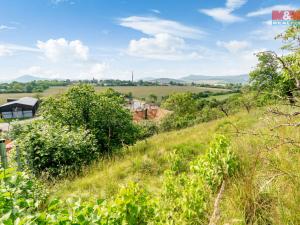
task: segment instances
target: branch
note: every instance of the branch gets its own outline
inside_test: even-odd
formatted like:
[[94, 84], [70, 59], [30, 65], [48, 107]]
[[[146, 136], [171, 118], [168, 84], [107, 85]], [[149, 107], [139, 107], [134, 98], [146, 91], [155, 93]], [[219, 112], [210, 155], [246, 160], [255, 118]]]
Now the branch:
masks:
[[300, 112], [296, 112], [289, 114], [291, 113], [285, 113], [281, 111], [280, 112], [277, 108], [275, 109], [269, 109], [268, 112], [269, 112], [276, 115], [288, 117], [294, 117], [300, 115]]
[[299, 91], [300, 88], [300, 82], [296, 75], [295, 74], [292, 69], [289, 68], [284, 60], [280, 57], [273, 51], [265, 51], [265, 53], [268, 53], [273, 55], [282, 65], [284, 69], [285, 69], [292, 75], [296, 82], [296, 86]]
[[289, 127], [287, 126], [292, 127], [299, 127], [300, 126], [300, 122], [296, 123], [289, 123], [281, 124], [272, 128], [271, 129], [272, 132], [273, 130], [281, 127]]
[[210, 219], [209, 225], [216, 225], [220, 217], [220, 210], [219, 206], [225, 187], [225, 180], [223, 180], [221, 187], [215, 200], [214, 205], [214, 210], [212, 215]]

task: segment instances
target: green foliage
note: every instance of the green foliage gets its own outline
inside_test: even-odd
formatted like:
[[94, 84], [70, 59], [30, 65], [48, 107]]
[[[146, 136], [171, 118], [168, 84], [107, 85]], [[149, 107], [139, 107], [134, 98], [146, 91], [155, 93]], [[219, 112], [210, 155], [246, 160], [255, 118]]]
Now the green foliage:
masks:
[[194, 125], [195, 123], [196, 115], [191, 114], [190, 116], [189, 114], [183, 115], [179, 115], [175, 113], [172, 113], [164, 118], [161, 122], [160, 125], [160, 129], [163, 131], [169, 131], [175, 129], [179, 129]]
[[[72, 198], [65, 202], [58, 200], [53, 200], [47, 204], [46, 208], [37, 212], [31, 211], [33, 212], [27, 211], [23, 215], [18, 214], [16, 220], [22, 224], [98, 224], [106, 224], [111, 225], [120, 224], [130, 224], [134, 225], [147, 224], [151, 221], [155, 214], [156, 205], [154, 201], [150, 199], [150, 197], [146, 191], [137, 184], [129, 184], [129, 185], [121, 189], [117, 196], [108, 201], [104, 200], [90, 201], [83, 202], [79, 199]], [[10, 220], [12, 215], [8, 215]]]
[[282, 56], [278, 56], [275, 52], [269, 51], [258, 53], [257, 55], [259, 62], [255, 70], [250, 73], [251, 82], [254, 88], [260, 92], [267, 92], [267, 94], [286, 99], [292, 104], [295, 104], [295, 91], [299, 91], [300, 87], [300, 68], [299, 64], [300, 58], [300, 42], [299, 44], [300, 30], [299, 25], [296, 24], [291, 26], [283, 33], [276, 37], [283, 40], [284, 44], [282, 47], [283, 50], [289, 50], [288, 54]]
[[164, 118], [161, 122], [160, 127], [162, 131], [167, 131], [175, 129], [179, 129], [194, 125], [198, 123], [205, 122], [233, 114], [239, 110], [241, 106], [240, 101], [238, 94], [231, 96], [226, 99], [222, 100], [213, 99], [211, 100], [203, 99], [201, 94], [183, 93], [177, 93], [170, 96], [164, 101], [162, 106], [169, 110], [173, 111], [173, 113]]
[[100, 150], [97, 149], [96, 144], [95, 137], [87, 131], [81, 128], [74, 130], [69, 130], [68, 127], [57, 124], [50, 124], [38, 121], [26, 128], [31, 131], [23, 133], [17, 141], [17, 142], [22, 150], [25, 158], [26, 164], [32, 172], [38, 175], [44, 174], [57, 177], [80, 172], [83, 166], [90, 164], [94, 160], [98, 158], [100, 154]]
[[92, 132], [95, 136], [102, 152], [109, 152], [120, 147], [125, 144], [130, 144], [134, 143], [138, 135], [138, 130], [132, 121], [132, 117], [129, 111], [123, 107], [124, 99], [115, 91], [109, 88], [106, 92], [99, 94], [95, 93], [94, 88], [90, 85], [77, 85], [69, 89], [67, 93], [57, 98], [49, 98], [43, 103], [42, 110], [42, 115], [47, 121], [61, 124], [76, 130], [77, 128], [82, 127]]
[[138, 124], [139, 128], [139, 137], [140, 139], [144, 139], [152, 136], [158, 133], [159, 129], [156, 123], [152, 121], [148, 120], [143, 120]]
[[160, 200], [160, 216], [162, 224], [208, 224], [208, 212], [210, 208], [211, 197], [217, 190], [223, 181], [236, 174], [239, 168], [239, 160], [231, 150], [229, 142], [224, 136], [219, 136], [211, 143], [209, 151], [204, 155], [189, 163], [190, 170], [189, 171], [185, 169], [180, 160], [184, 158], [182, 155], [184, 152], [176, 150], [170, 159], [173, 163], [172, 164], [171, 170], [165, 173], [164, 188], [162, 196]]
[[151, 199], [149, 194], [145, 190], [141, 188], [136, 184], [131, 183], [125, 188], [121, 189], [117, 196], [112, 200], [114, 201], [109, 202], [104, 213], [102, 214], [107, 215], [102, 221], [107, 221], [107, 224], [137, 224], [135, 225], [142, 224], [147, 224], [151, 221], [154, 216], [156, 212], [156, 206], [155, 202]]
[[13, 169], [4, 170], [2, 168], [0, 171], [0, 224], [18, 224], [18, 220], [20, 223], [20, 218], [33, 214], [38, 211], [45, 202], [47, 194], [44, 190], [42, 185], [34, 177], [30, 175], [25, 172], [18, 172]]
[[209, 189], [203, 181], [201, 177], [184, 173], [177, 175], [176, 176], [174, 172], [168, 171], [165, 173], [165, 177], [163, 193], [160, 200], [159, 217], [160, 224], [207, 224], [207, 211], [209, 207], [210, 195]]
[[164, 100], [162, 107], [172, 111], [177, 114], [180, 115], [192, 114], [196, 112], [196, 102], [194, 98], [192, 93], [187, 92], [185, 93], [176, 93], [172, 95], [171, 94], [165, 102]]
[[9, 83], [4, 83], [0, 84], [0, 93], [31, 93], [42, 92], [49, 88], [49, 87], [58, 86], [67, 86], [70, 82], [66, 80], [67, 81], [49, 80], [46, 80], [42, 81], [34, 81], [26, 83], [15, 82]]
[[191, 164], [191, 170], [195, 173], [199, 174], [206, 182], [212, 189], [215, 192], [221, 184], [223, 180], [228, 178], [234, 175], [240, 168], [239, 161], [237, 157], [230, 149], [229, 141], [223, 136], [219, 136], [212, 142], [208, 152], [203, 156], [201, 156]]

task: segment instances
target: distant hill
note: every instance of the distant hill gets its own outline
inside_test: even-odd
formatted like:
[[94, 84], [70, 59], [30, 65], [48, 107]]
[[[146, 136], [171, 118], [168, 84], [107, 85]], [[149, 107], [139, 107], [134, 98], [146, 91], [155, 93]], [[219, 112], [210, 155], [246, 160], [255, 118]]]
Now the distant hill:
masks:
[[230, 76], [216, 76], [198, 75], [191, 75], [184, 77], [180, 78], [180, 80], [182, 80], [186, 82], [205, 83], [244, 83], [248, 82], [249, 78], [250, 77], [246, 74], [242, 75]]
[[169, 84], [171, 82], [182, 83], [186, 82], [184, 81], [179, 79], [165, 78], [153, 78], [153, 79], [148, 81], [153, 82], [157, 82], [161, 84]]
[[47, 78], [43, 78], [31, 75], [25, 75], [21, 76], [11, 81], [16, 81], [21, 83], [25, 83], [37, 80], [48, 80]]

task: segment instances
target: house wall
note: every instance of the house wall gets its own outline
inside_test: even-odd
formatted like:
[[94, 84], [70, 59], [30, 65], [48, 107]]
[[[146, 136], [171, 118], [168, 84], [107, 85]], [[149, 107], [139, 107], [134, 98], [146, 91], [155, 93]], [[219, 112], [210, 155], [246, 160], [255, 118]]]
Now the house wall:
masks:
[[2, 118], [7, 119], [24, 118], [32, 118], [33, 116], [33, 111], [31, 110], [25, 110], [27, 111], [22, 111], [4, 112], [0, 113], [2, 114]]

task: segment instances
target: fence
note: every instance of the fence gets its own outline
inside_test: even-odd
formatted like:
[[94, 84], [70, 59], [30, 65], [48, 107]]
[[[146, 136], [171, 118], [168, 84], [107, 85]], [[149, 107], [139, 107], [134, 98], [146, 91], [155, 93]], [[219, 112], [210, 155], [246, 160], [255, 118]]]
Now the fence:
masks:
[[[1, 167], [5, 169], [8, 167], [8, 158], [6, 148], [5, 139], [0, 139], [0, 149], [1, 163]], [[16, 146], [16, 157], [17, 167], [19, 171], [22, 169], [21, 161], [20, 150], [18, 146]]]

